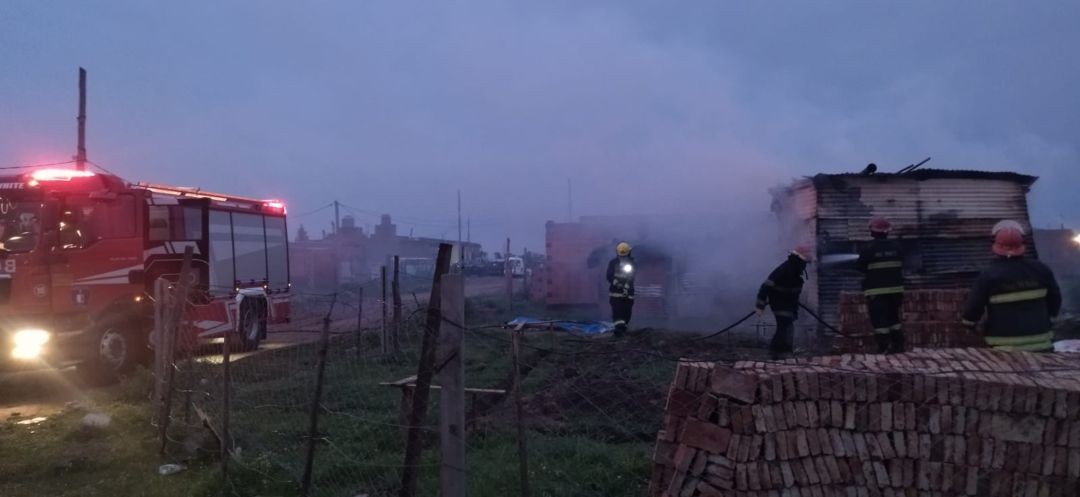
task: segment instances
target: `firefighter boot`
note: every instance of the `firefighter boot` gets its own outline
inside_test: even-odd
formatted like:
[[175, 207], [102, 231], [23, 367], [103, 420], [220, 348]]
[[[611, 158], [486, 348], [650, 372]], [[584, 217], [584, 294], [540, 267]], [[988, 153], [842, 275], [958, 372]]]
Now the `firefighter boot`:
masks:
[[876, 354], [889, 354], [892, 347], [892, 335], [884, 333], [874, 333], [874, 339], [876, 346]]
[[623, 322], [618, 322], [615, 326], [613, 332], [614, 337], [623, 337], [627, 330], [627, 325]]

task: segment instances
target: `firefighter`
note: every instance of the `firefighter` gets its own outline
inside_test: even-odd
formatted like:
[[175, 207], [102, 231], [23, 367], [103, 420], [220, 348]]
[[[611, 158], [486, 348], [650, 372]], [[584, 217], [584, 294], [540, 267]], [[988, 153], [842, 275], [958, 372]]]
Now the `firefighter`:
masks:
[[887, 219], [880, 217], [873, 217], [868, 225], [873, 240], [860, 251], [857, 266], [864, 275], [862, 286], [877, 348], [878, 354], [892, 354], [904, 352], [905, 340], [902, 328], [901, 310], [904, 290], [903, 269], [903, 257], [900, 245], [896, 240], [889, 239], [888, 235], [891, 230], [891, 224]]
[[1023, 257], [1025, 250], [1023, 229], [1019, 223], [1007, 220], [999, 223], [993, 229], [994, 240], [992, 251], [997, 257], [980, 273], [969, 294], [962, 318], [964, 325], [974, 328], [986, 309], [988, 317], [984, 332], [985, 342], [994, 349], [1024, 351], [1051, 351], [1053, 347], [1052, 319], [1058, 315], [1062, 301], [1059, 287], [1051, 270], [1039, 261]]
[[625, 242], [620, 242], [616, 248], [616, 256], [609, 262], [606, 273], [606, 278], [609, 285], [609, 300], [611, 308], [615, 336], [621, 336], [626, 330], [632, 315], [635, 289], [634, 284], [634, 278], [636, 267], [631, 254], [631, 246]]
[[763, 315], [766, 306], [771, 307], [776, 323], [776, 329], [769, 348], [771, 356], [775, 360], [793, 353], [794, 322], [797, 317], [799, 300], [804, 280], [804, 276], [807, 264], [811, 259], [811, 250], [809, 246], [801, 245], [793, 249], [786, 260], [770, 273], [769, 277], [759, 288], [755, 309], [759, 316]]

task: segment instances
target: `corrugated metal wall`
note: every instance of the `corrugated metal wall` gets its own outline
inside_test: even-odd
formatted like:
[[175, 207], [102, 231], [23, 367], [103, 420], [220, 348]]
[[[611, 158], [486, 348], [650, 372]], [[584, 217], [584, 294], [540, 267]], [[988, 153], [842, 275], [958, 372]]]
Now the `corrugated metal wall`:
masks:
[[[915, 177], [904, 175], [821, 175], [798, 183], [789, 190], [792, 200], [778, 216], [790, 237], [805, 233], [807, 213], [817, 221], [813, 236], [819, 261], [822, 256], [855, 253], [870, 237], [867, 227], [870, 218], [877, 215], [888, 217], [894, 226], [894, 236], [902, 240], [906, 250], [907, 287], [912, 288], [965, 288], [992, 257], [990, 232], [994, 224], [1003, 219], [1015, 219], [1026, 226], [1030, 256], [1035, 255], [1030, 226], [1026, 195], [1033, 178], [1005, 179], [998, 177], [978, 177], [982, 173], [972, 172], [970, 178], [953, 171], [935, 179], [932, 172]], [[814, 264], [804, 299], [831, 323], [837, 323], [840, 292], [861, 290], [861, 275], [849, 264]], [[813, 192], [813, 201], [806, 199], [808, 190]]]

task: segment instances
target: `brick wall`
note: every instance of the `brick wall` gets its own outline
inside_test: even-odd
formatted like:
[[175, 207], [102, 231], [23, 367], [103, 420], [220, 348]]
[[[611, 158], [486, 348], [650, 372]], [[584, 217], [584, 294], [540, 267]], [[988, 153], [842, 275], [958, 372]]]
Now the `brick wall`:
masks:
[[[904, 294], [903, 313], [904, 330], [909, 348], [940, 348], [982, 346], [982, 338], [961, 324], [961, 314], [968, 290], [909, 290]], [[861, 293], [845, 292], [841, 294], [839, 330], [844, 334], [833, 341], [833, 353], [872, 352], [876, 350], [864, 297]]]
[[1009, 353], [982, 349], [921, 350], [896, 356], [844, 355], [774, 363], [742, 362], [733, 365], [681, 362], [669, 392], [663, 428], [658, 432], [650, 497], [737, 496], [741, 497], [922, 495], [1051, 496], [1080, 496], [1080, 355]]

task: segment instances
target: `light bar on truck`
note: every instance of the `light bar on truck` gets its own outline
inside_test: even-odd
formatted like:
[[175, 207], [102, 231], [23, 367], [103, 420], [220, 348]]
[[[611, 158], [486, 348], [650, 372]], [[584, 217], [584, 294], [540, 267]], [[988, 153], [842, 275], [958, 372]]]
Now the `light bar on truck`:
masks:
[[75, 178], [83, 178], [95, 176], [95, 173], [91, 171], [64, 169], [41, 169], [31, 173], [31, 181], [29, 182], [31, 186], [36, 186], [38, 183], [46, 181], [70, 181]]
[[279, 212], [282, 214], [287, 214], [286, 204], [282, 201], [274, 199], [275, 200], [263, 200], [263, 207], [267, 210], [275, 212]]

